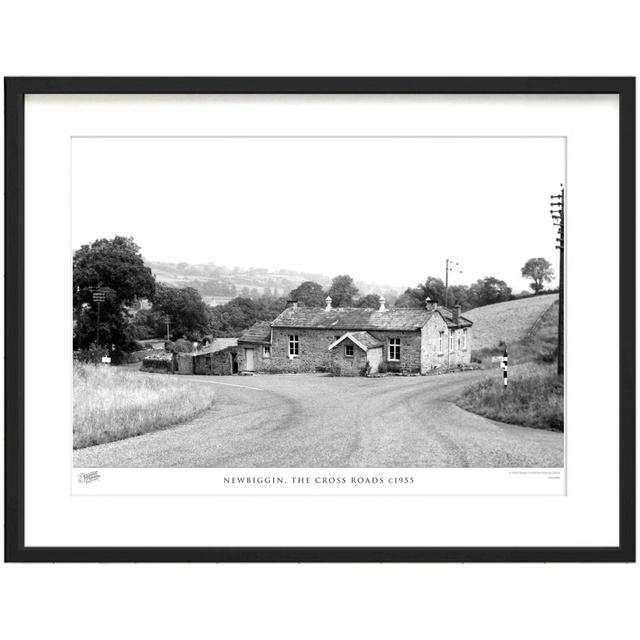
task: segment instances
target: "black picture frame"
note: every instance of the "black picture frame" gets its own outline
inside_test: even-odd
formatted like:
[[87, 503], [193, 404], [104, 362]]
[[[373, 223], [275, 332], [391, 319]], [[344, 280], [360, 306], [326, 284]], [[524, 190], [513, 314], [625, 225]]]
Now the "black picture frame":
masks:
[[[5, 561], [10, 562], [635, 562], [635, 332], [635, 218], [635, 78], [625, 77], [235, 77], [26, 77], [5, 79]], [[192, 547], [26, 547], [24, 539], [24, 320], [24, 154], [25, 150], [24, 107], [26, 94], [524, 94], [615, 94], [619, 97], [620, 279], [620, 300], [624, 302], [624, 313], [620, 312], [620, 335], [624, 337], [624, 350], [620, 344], [619, 487], [619, 545], [611, 547], [221, 547], [214, 548]]]

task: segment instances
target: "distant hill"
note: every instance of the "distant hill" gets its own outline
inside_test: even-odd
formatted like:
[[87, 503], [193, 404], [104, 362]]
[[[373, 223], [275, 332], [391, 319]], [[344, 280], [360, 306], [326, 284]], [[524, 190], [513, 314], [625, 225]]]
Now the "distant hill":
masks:
[[558, 294], [549, 294], [536, 296], [480, 307], [466, 311], [462, 314], [474, 323], [472, 330], [472, 350], [477, 350], [497, 347], [500, 340], [508, 345], [522, 340], [532, 328], [534, 324], [558, 299]]
[[[215, 304], [224, 299], [239, 296], [257, 298], [267, 292], [275, 297], [285, 296], [304, 281], [314, 281], [327, 288], [330, 284], [332, 276], [322, 274], [283, 269], [275, 271], [256, 267], [245, 268], [237, 267], [230, 268], [212, 263], [199, 264], [173, 263], [145, 260], [146, 264], [151, 268], [158, 281], [175, 286], [184, 287], [188, 286], [196, 288], [210, 304]], [[356, 281], [356, 285], [362, 294], [388, 292], [401, 293], [390, 286], [372, 282]]]

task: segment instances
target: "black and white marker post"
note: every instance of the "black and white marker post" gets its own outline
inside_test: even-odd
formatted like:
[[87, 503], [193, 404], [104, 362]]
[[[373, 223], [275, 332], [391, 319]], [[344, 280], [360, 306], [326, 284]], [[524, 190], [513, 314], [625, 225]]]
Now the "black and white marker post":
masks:
[[506, 345], [505, 349], [501, 363], [501, 367], [503, 370], [503, 388], [506, 389], [508, 385], [508, 355]]

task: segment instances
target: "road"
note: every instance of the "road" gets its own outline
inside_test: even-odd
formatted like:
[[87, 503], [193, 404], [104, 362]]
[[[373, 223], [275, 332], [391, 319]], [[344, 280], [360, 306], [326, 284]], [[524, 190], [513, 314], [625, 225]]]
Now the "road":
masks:
[[216, 386], [216, 401], [213, 408], [188, 423], [153, 433], [74, 451], [74, 466], [87, 468], [114, 467], [500, 467], [563, 467], [563, 434], [559, 433], [497, 423], [458, 408], [454, 403], [461, 390], [487, 372], [470, 371], [459, 373], [427, 377], [344, 378], [309, 374], [212, 377], [194, 376], [188, 379], [194, 384], [212, 384]]

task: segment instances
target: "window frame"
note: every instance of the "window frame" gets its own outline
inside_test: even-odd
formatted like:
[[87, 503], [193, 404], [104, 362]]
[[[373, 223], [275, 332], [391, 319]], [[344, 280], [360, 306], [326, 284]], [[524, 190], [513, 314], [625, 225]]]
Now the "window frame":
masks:
[[[348, 357], [353, 358], [355, 354], [355, 349], [353, 344], [345, 344], [345, 357]], [[348, 352], [350, 349], [351, 353]]]
[[263, 358], [271, 358], [271, 345], [263, 345]]
[[287, 337], [289, 338], [288, 343], [288, 351], [289, 357], [294, 358], [299, 357], [299, 335], [295, 334], [291, 334]]
[[[401, 338], [388, 338], [388, 343], [387, 358], [389, 362], [399, 362], [401, 358], [401, 350], [400, 352], [401, 344]], [[397, 357], [392, 357], [392, 352], [394, 352]]]
[[449, 338], [449, 352], [451, 353], [455, 352], [455, 334], [456, 330], [454, 329], [450, 329]]

